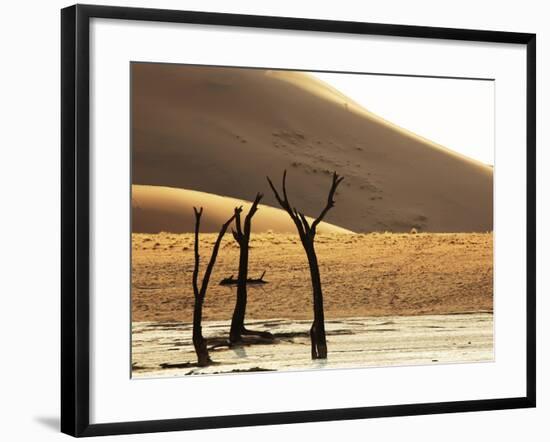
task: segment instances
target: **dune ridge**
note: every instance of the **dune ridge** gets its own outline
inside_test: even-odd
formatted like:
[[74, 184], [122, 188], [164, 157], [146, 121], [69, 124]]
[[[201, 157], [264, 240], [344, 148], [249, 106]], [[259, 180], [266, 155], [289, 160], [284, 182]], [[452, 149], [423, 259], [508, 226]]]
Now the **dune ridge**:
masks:
[[357, 232], [382, 231], [406, 232], [413, 227], [426, 232], [485, 232], [493, 229], [493, 172], [492, 168], [460, 155], [382, 119], [311, 75], [301, 72], [141, 63], [132, 63], [132, 154], [133, 184], [189, 189], [246, 200], [259, 191], [265, 194], [264, 204], [278, 207], [264, 177], [268, 175], [278, 182], [284, 169], [288, 169], [288, 190], [294, 204], [309, 216], [316, 216], [326, 197], [330, 181], [330, 173], [335, 170], [346, 178], [336, 195], [337, 207], [326, 216], [327, 223]]
[[[463, 162], [469, 163], [479, 168], [489, 170], [491, 166], [452, 150], [396, 124], [366, 109], [352, 99], [346, 96], [329, 84], [314, 76], [310, 76], [310, 81], [306, 82], [303, 77], [296, 77], [291, 74], [309, 75], [299, 72], [279, 71], [268, 71], [267, 74], [272, 75], [276, 78], [291, 83], [297, 87], [317, 94], [328, 100], [332, 100], [336, 104], [344, 104], [347, 110], [377, 122], [390, 128], [406, 137], [423, 142], [433, 149], [441, 150]], [[281, 72], [284, 75], [276, 75]]]
[[[132, 232], [137, 233], [158, 233], [163, 232], [180, 233], [193, 232], [195, 224], [193, 207], [204, 207], [204, 214], [201, 220], [201, 232], [208, 233], [218, 232], [221, 226], [233, 213], [235, 207], [242, 206], [246, 214], [252, 203], [248, 201], [190, 190], [156, 186], [132, 185]], [[270, 232], [277, 233], [296, 233], [296, 227], [287, 213], [281, 209], [260, 204], [253, 220], [254, 233], [261, 233]], [[354, 233], [349, 230], [323, 222], [316, 229], [321, 233]]]

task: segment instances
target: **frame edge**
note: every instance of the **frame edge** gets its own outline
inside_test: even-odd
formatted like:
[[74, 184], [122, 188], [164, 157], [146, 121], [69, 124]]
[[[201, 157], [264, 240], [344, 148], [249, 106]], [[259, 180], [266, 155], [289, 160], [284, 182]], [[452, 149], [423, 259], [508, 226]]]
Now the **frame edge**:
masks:
[[536, 34], [532, 34], [526, 45], [526, 110], [527, 114], [526, 121], [527, 177], [527, 264], [527, 285], [526, 289], [527, 297], [526, 321], [527, 325], [526, 340], [527, 361], [526, 366], [526, 399], [536, 408], [536, 295]]
[[[352, 22], [201, 12], [90, 5], [74, 5], [61, 10], [61, 432], [75, 437], [236, 427], [361, 419], [368, 418], [527, 408], [536, 407], [536, 148], [536, 34], [522, 33]], [[89, 281], [89, 213], [89, 21], [91, 17], [154, 21], [162, 21], [233, 26], [363, 34], [524, 44], [527, 50], [527, 242], [527, 389], [525, 397], [466, 401], [399, 405], [226, 416], [219, 416], [161, 420], [90, 424], [89, 359]]]
[[61, 432], [77, 437], [82, 435], [89, 426], [89, 268], [89, 26], [89, 17], [78, 4], [61, 10]]
[[210, 25], [291, 30], [321, 32], [330, 32], [350, 34], [365, 34], [383, 36], [442, 39], [502, 43], [527, 44], [533, 35], [529, 33], [459, 28], [452, 28], [399, 24], [394, 24], [336, 20], [281, 16], [269, 16], [169, 9], [78, 4], [78, 8], [90, 17], [129, 20], [154, 21]]
[[75, 96], [76, 74], [75, 64], [76, 50], [76, 5], [61, 10], [61, 392], [61, 432], [71, 435], [76, 435], [76, 372], [75, 368], [76, 352], [76, 327], [74, 313], [76, 293], [74, 262], [75, 241], [74, 236], [75, 190], [74, 186], [75, 172], [74, 166], [75, 150]]

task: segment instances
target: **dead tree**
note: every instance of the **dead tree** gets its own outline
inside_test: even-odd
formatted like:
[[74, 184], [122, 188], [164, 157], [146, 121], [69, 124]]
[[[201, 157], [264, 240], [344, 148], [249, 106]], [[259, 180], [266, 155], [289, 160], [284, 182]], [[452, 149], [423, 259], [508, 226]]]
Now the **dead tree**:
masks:
[[258, 205], [263, 196], [261, 193], [258, 193], [254, 201], [245, 218], [243, 227], [241, 220], [242, 207], [235, 208], [235, 228], [232, 232], [235, 240], [238, 244], [240, 249], [238, 274], [237, 283], [237, 291], [236, 302], [232, 319], [230, 331], [230, 343], [236, 343], [241, 341], [243, 335], [254, 335], [266, 338], [274, 338], [269, 332], [254, 331], [247, 329], [244, 324], [247, 302], [248, 267], [249, 259], [249, 245], [251, 230], [252, 219], [258, 209]]
[[226, 232], [228, 227], [236, 216], [234, 215], [226, 222], [222, 226], [214, 245], [211, 256], [205, 271], [200, 289], [198, 283], [198, 277], [200, 264], [199, 245], [199, 240], [200, 220], [203, 212], [203, 208], [198, 209], [194, 207], [195, 221], [194, 252], [195, 263], [192, 278], [192, 282], [195, 299], [193, 317], [193, 344], [197, 355], [198, 365], [202, 367], [209, 365], [212, 362], [208, 354], [207, 343], [206, 339], [202, 336], [202, 314], [204, 301], [209, 281], [218, 253], [222, 239]]
[[[247, 281], [247, 285], [261, 285], [266, 284], [270, 281], [263, 280], [266, 273], [265, 269], [264, 271], [259, 278], [247, 278], [246, 283]], [[219, 285], [237, 285], [238, 283], [238, 279], [235, 279], [233, 274], [229, 278], [224, 278], [220, 281]]]
[[324, 317], [323, 296], [319, 268], [314, 243], [317, 228], [319, 224], [334, 205], [334, 196], [337, 188], [343, 179], [335, 173], [333, 173], [331, 185], [328, 196], [327, 204], [316, 219], [310, 224], [303, 213], [298, 211], [289, 201], [286, 189], [286, 169], [283, 174], [282, 185], [282, 198], [268, 176], [267, 179], [272, 190], [279, 204], [289, 215], [294, 222], [298, 231], [301, 241], [306, 253], [310, 270], [313, 298], [314, 319], [310, 331], [312, 359], [325, 359], [327, 356], [327, 349]]

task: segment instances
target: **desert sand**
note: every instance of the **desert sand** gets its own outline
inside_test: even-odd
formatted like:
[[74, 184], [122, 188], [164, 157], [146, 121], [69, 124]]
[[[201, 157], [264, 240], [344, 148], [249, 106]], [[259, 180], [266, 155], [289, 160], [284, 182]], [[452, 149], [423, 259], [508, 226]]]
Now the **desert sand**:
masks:
[[[205, 215], [201, 223], [201, 232], [218, 232], [221, 226], [233, 213], [235, 207], [242, 207], [246, 214], [250, 208], [251, 202], [228, 197], [219, 196], [197, 191], [156, 186], [132, 185], [132, 231], [138, 233], [156, 233], [165, 232], [182, 233], [194, 231], [195, 219], [192, 207], [203, 207]], [[271, 207], [260, 204], [254, 219], [254, 232], [263, 233], [270, 231], [276, 233], [293, 233], [297, 231], [293, 222], [286, 212], [281, 209]], [[354, 233], [348, 230], [321, 221], [317, 229], [319, 233]]]
[[483, 232], [492, 230], [493, 205], [492, 198], [493, 171], [491, 167], [461, 156], [379, 118], [329, 86], [306, 73], [257, 69], [220, 68], [144, 63], [132, 63], [132, 184], [186, 189], [250, 201], [258, 191], [265, 194], [264, 205], [278, 207], [264, 177], [269, 174], [278, 184], [284, 169], [288, 169], [288, 190], [293, 203], [308, 216], [317, 216], [330, 182], [329, 174], [335, 170], [346, 179], [336, 194], [337, 208], [329, 213], [325, 222], [356, 232], [384, 231], [407, 232], [413, 227], [425, 232]]
[[[198, 368], [191, 338], [194, 297], [191, 286], [193, 262], [193, 234], [162, 233], [158, 234], [132, 234], [132, 374], [134, 378], [269, 371], [493, 361], [493, 297], [492, 234], [408, 234], [374, 233], [370, 234], [332, 233], [318, 234], [316, 245], [323, 283], [328, 352], [327, 360], [311, 360], [309, 330], [312, 318], [312, 304], [309, 271], [302, 247], [296, 234], [272, 233], [254, 234], [251, 240], [250, 276], [258, 276], [265, 270], [267, 284], [248, 287], [247, 326], [255, 330], [268, 331], [276, 338], [272, 341], [247, 336], [241, 345], [228, 346], [229, 321], [234, 307], [236, 287], [219, 285], [221, 279], [237, 273], [239, 249], [230, 234], [225, 236], [206, 297], [202, 326], [214, 363], [208, 367]], [[201, 255], [206, 262], [217, 234], [201, 234]]]
[[[369, 234], [318, 234], [316, 243], [324, 294], [325, 316], [327, 320], [350, 317], [420, 315], [477, 312], [493, 312], [493, 237], [491, 233], [479, 234], [407, 234], [373, 233]], [[132, 321], [166, 321], [191, 322], [194, 299], [191, 283], [193, 264], [193, 234], [132, 234]], [[256, 277], [266, 270], [265, 280], [269, 283], [259, 286], [249, 286], [247, 319], [283, 318], [297, 320], [310, 320], [312, 316], [312, 298], [308, 265], [303, 248], [296, 234], [265, 233], [252, 235], [250, 246], [249, 276]], [[236, 288], [218, 285], [223, 278], [237, 274], [239, 248], [230, 233], [224, 237], [204, 305], [204, 321], [230, 319], [234, 308]], [[204, 270], [217, 234], [202, 234], [200, 244]]]
[[[218, 68], [132, 62], [132, 375], [136, 377], [322, 368], [484, 361], [493, 359], [493, 169], [387, 122], [308, 73], [259, 69]], [[204, 208], [200, 240], [203, 272], [219, 229], [238, 205], [246, 212], [258, 191], [265, 194], [253, 223], [250, 245], [249, 278], [265, 274], [265, 284], [248, 286], [247, 326], [274, 334], [275, 339], [245, 337], [245, 342], [228, 347], [229, 322], [235, 305], [236, 287], [219, 284], [222, 279], [238, 275], [239, 248], [229, 231], [224, 238], [205, 299], [202, 325], [214, 364], [198, 369], [191, 341], [191, 325], [194, 301], [191, 279], [194, 264], [193, 243], [193, 206]], [[333, 170], [345, 178], [334, 196], [336, 203], [319, 227], [315, 244], [322, 279], [329, 359], [312, 361], [308, 333], [313, 314], [310, 273], [304, 250], [290, 217], [280, 209], [265, 179], [269, 175], [278, 187], [285, 168], [290, 205], [314, 219], [325, 206]]]

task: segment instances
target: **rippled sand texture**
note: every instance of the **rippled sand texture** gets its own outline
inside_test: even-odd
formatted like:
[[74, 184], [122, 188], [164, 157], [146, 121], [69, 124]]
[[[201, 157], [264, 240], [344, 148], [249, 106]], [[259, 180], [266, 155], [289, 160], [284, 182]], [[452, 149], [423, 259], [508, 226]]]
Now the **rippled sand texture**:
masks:
[[[493, 311], [493, 293], [492, 234], [375, 234], [317, 234], [316, 247], [322, 278], [326, 320], [353, 317], [435, 314]], [[191, 322], [194, 299], [191, 283], [193, 264], [193, 234], [133, 234], [132, 247], [132, 311], [134, 321], [168, 321]], [[250, 286], [247, 319], [280, 318], [306, 320], [312, 319], [312, 299], [309, 269], [303, 248], [296, 234], [253, 234], [251, 240], [249, 277], [258, 277], [265, 269], [268, 283], [261, 286]], [[204, 308], [204, 320], [230, 320], [235, 303], [236, 288], [218, 285], [222, 279], [237, 274], [239, 250], [230, 233], [224, 238], [206, 297]], [[202, 274], [216, 238], [216, 234], [202, 234], [201, 238]]]

